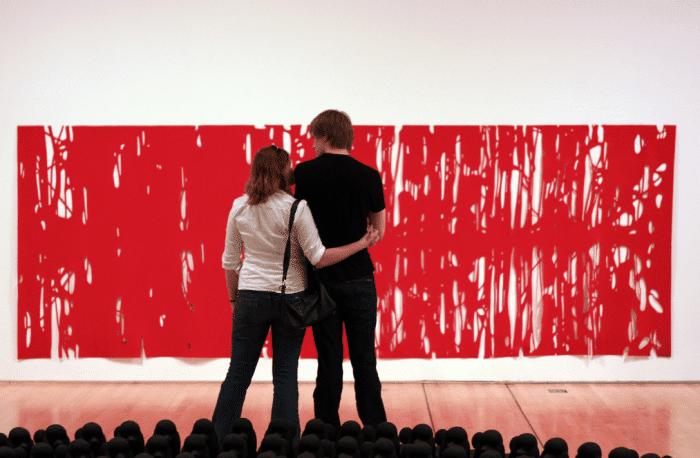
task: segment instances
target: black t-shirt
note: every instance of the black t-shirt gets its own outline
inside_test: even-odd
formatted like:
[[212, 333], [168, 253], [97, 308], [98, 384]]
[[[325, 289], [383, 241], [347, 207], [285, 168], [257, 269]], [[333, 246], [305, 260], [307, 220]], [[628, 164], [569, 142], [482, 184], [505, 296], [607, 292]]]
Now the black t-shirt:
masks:
[[[378, 171], [347, 155], [327, 153], [313, 159], [299, 164], [295, 169], [295, 198], [306, 200], [312, 213], [322, 242], [328, 248], [342, 246], [359, 240], [366, 232], [369, 212], [377, 213], [385, 209], [385, 203], [381, 178]], [[319, 270], [323, 278], [330, 280], [350, 280], [369, 275], [375, 270], [369, 252], [365, 249], [338, 263]]]

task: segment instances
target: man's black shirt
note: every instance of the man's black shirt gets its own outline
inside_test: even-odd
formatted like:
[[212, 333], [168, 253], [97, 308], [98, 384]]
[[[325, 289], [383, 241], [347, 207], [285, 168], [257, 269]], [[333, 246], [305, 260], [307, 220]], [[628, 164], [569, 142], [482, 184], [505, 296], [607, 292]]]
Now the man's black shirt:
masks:
[[[306, 200], [313, 215], [322, 243], [328, 248], [342, 246], [356, 241], [363, 237], [367, 229], [367, 219], [370, 212], [377, 213], [385, 209], [385, 203], [381, 178], [378, 171], [360, 162], [348, 155], [326, 153], [314, 159], [298, 164], [295, 170], [295, 198]], [[340, 281], [359, 278], [372, 274], [374, 267], [369, 252], [365, 249], [338, 263], [318, 270], [324, 279]]]

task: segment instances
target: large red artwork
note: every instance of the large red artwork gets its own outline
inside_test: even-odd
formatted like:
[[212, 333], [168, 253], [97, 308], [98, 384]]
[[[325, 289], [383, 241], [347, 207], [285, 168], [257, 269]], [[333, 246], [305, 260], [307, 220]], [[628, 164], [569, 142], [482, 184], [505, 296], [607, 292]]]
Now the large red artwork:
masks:
[[[356, 126], [353, 156], [379, 170], [384, 181], [388, 221], [386, 238], [370, 250], [377, 268], [378, 304], [377, 351], [379, 358], [459, 358], [561, 355], [671, 355], [671, 235], [675, 126]], [[221, 261], [226, 221], [232, 201], [243, 193], [253, 153], [271, 142], [290, 151], [294, 164], [314, 157], [306, 126], [30, 126], [18, 127], [18, 359], [49, 358], [229, 357], [230, 349], [230, 311]], [[301, 357], [316, 357], [310, 331]], [[272, 354], [268, 341], [262, 354]]]

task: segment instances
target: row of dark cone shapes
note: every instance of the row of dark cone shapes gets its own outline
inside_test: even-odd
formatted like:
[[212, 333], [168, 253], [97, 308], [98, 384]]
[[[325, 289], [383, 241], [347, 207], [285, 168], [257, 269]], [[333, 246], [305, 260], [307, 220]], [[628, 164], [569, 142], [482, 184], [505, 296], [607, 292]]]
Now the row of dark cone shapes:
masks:
[[[434, 432], [427, 423], [399, 430], [392, 422], [382, 423], [375, 428], [371, 426], [361, 427], [356, 421], [347, 421], [336, 431], [334, 427], [318, 419], [308, 421], [299, 440], [295, 440], [296, 432], [294, 425], [282, 419], [272, 419], [258, 447], [257, 436], [249, 419], [241, 418], [236, 420], [230, 433], [220, 440], [210, 419], [201, 419], [196, 421], [189, 435], [183, 441], [173, 421], [165, 419], [157, 423], [153, 435], [146, 441], [138, 423], [132, 420], [126, 421], [116, 428], [112, 439], [108, 441], [100, 425], [91, 421], [76, 431], [75, 438], [71, 441], [63, 425], [54, 424], [31, 435], [27, 429], [17, 426], [6, 435], [0, 432], [0, 458], [274, 458], [516, 458], [523, 457], [548, 458], [603, 458], [600, 446], [594, 442], [586, 442], [570, 453], [567, 442], [561, 438], [550, 438], [540, 451], [538, 439], [533, 434], [525, 433], [510, 439], [507, 451], [502, 436], [496, 429], [475, 433], [470, 440], [465, 429], [459, 426]], [[641, 455], [635, 450], [624, 447], [617, 447], [609, 452], [608, 458], [661, 458], [658, 454], [648, 453]]]

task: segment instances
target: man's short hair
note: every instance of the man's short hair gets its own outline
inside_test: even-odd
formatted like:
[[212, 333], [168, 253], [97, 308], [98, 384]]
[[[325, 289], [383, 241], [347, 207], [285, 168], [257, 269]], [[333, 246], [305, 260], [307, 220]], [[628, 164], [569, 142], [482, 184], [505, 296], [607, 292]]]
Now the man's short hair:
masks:
[[315, 117], [309, 127], [311, 136], [318, 138], [325, 138], [332, 148], [345, 149], [349, 151], [352, 149], [354, 134], [353, 127], [349, 116], [344, 112], [336, 110], [326, 110]]

